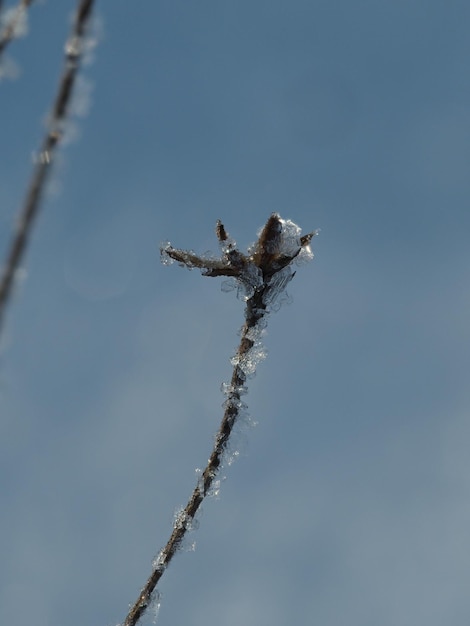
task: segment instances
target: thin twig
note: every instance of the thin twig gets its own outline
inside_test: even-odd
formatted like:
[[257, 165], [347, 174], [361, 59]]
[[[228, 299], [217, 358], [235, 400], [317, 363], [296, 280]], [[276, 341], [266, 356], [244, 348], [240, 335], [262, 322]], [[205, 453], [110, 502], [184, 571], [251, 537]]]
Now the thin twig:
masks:
[[[202, 269], [204, 275], [236, 277], [246, 294], [245, 322], [241, 334], [241, 339], [233, 362], [234, 366], [225, 404], [225, 410], [209, 460], [186, 506], [176, 518], [172, 534], [156, 560], [154, 569], [129, 612], [122, 626], [135, 626], [152, 602], [157, 584], [186, 536], [193, 526], [195, 516], [205, 497], [209, 494], [222, 464], [232, 431], [243, 407], [241, 395], [246, 393], [247, 362], [255, 358], [252, 351], [256, 343], [256, 331], [261, 328], [261, 321], [269, 311], [273, 294], [279, 286], [274, 277], [283, 271], [303, 251], [306, 257], [312, 256], [308, 246], [314, 233], [300, 237], [300, 230], [293, 223], [282, 220], [277, 214], [272, 214], [262, 231], [256, 244], [249, 255], [242, 254], [236, 248], [235, 242], [231, 241], [223, 225], [218, 221], [216, 232], [223, 249], [222, 259], [218, 260], [199, 257], [193, 253], [177, 249], [168, 244], [161, 248], [163, 262], [174, 260], [190, 268], [195, 267]], [[295, 274], [289, 267], [289, 275], [285, 282]], [[297, 229], [292, 237], [292, 226]]]
[[15, 233], [12, 238], [0, 283], [0, 330], [8, 301], [10, 297], [16, 271], [23, 257], [34, 220], [38, 212], [46, 181], [52, 165], [58, 145], [64, 133], [64, 127], [76, 77], [81, 64], [84, 47], [84, 39], [94, 4], [94, 0], [79, 0], [70, 37], [68, 38], [65, 50], [65, 66], [60, 80], [57, 94], [53, 105], [47, 132], [44, 138], [35, 164], [23, 207], [20, 212]]
[[[17, 7], [13, 11], [11, 18], [0, 33], [0, 58], [5, 49], [12, 40], [16, 38], [17, 34], [16, 30], [23, 16], [34, 0], [19, 0]], [[2, 0], [0, 0], [0, 10], [1, 12]]]

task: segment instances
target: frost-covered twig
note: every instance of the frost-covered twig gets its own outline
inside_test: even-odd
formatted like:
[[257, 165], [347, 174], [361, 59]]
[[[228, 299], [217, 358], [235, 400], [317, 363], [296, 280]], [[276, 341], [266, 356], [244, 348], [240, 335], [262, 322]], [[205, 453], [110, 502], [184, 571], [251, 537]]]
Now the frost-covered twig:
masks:
[[38, 211], [46, 180], [52, 166], [57, 148], [63, 136], [74, 85], [86, 45], [86, 34], [95, 0], [79, 0], [73, 23], [72, 30], [65, 47], [65, 65], [59, 84], [58, 90], [49, 119], [48, 128], [36, 161], [24, 203], [19, 215], [16, 230], [13, 236], [0, 281], [0, 329], [8, 300], [13, 286], [15, 273], [20, 263], [26, 247], [34, 219]]
[[[3, 26], [0, 31], [0, 59], [3, 52], [10, 42], [14, 39], [24, 34], [26, 30], [27, 18], [27, 10], [34, 0], [19, 0], [18, 5], [4, 14], [0, 23], [1, 25], [3, 21]], [[1, 0], [0, 1], [0, 11], [1, 9]]]
[[185, 537], [194, 525], [195, 516], [203, 500], [212, 490], [224, 458], [234, 425], [243, 413], [245, 406], [241, 398], [247, 391], [246, 379], [254, 373], [257, 363], [264, 356], [260, 346], [260, 338], [264, 327], [263, 320], [269, 311], [276, 308], [286, 285], [295, 274], [292, 265], [294, 261], [310, 260], [313, 256], [309, 244], [316, 232], [301, 236], [299, 227], [290, 221], [281, 219], [279, 215], [273, 213], [261, 231], [257, 242], [244, 254], [240, 252], [220, 221], [216, 224], [216, 233], [222, 248], [222, 259], [205, 258], [192, 252], [174, 248], [168, 243], [161, 247], [162, 262], [166, 264], [176, 261], [183, 266], [200, 269], [205, 276], [226, 276], [235, 280], [246, 303], [244, 325], [241, 332], [241, 339], [236, 354], [232, 359], [233, 371], [230, 383], [225, 385], [224, 413], [211, 455], [185, 508], [177, 515], [170, 538], [154, 562], [154, 569], [124, 621], [123, 626], [135, 626], [150, 604], [157, 599], [156, 586]]

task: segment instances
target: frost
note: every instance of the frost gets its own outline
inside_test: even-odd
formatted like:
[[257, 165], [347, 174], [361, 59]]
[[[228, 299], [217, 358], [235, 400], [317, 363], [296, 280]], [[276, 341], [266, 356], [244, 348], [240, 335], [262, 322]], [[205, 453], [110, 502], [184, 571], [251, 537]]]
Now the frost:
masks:
[[88, 26], [87, 32], [84, 38], [82, 57], [82, 65], [90, 65], [94, 60], [94, 53], [98, 43], [102, 40], [104, 31], [103, 22], [99, 15], [95, 15], [92, 17], [91, 22]]
[[[297, 266], [301, 266], [313, 260], [314, 255], [309, 244], [302, 247], [302, 248], [299, 254], [294, 260]], [[317, 236], [320, 233], [320, 229], [316, 229], [318, 230], [313, 231], [313, 237]]]
[[240, 396], [248, 394], [248, 388], [244, 385], [234, 385], [225, 382], [221, 384], [221, 390], [224, 395], [230, 396], [235, 395]]
[[[196, 545], [195, 541], [191, 542], [188, 541], [188, 533], [196, 531], [199, 527], [199, 521], [196, 516], [192, 517], [186, 513], [184, 508], [178, 508], [174, 515], [174, 521], [173, 526], [174, 530], [180, 530], [184, 531], [178, 546], [178, 551], [194, 551]], [[158, 566], [162, 567], [166, 567], [166, 555], [163, 549], [154, 561], [155, 570]], [[197, 483], [200, 483], [201, 478]]]
[[[181, 253], [181, 260], [178, 259], [177, 262], [180, 267], [185, 267], [190, 270], [191, 270], [199, 266], [194, 262], [198, 257], [193, 249]], [[164, 257], [164, 253], [169, 257], [168, 249], [172, 246], [168, 243], [166, 251], [162, 251], [162, 257]], [[164, 260], [162, 260], [162, 263], [165, 264]]]
[[160, 550], [160, 551], [157, 555], [152, 561], [152, 567], [154, 571], [158, 570], [162, 570], [165, 569], [166, 565], [166, 556], [163, 550]]
[[33, 163], [43, 164], [47, 164], [51, 163], [52, 159], [51, 151], [45, 150], [38, 153], [34, 153], [32, 156]]
[[74, 64], [77, 63], [80, 56], [82, 65], [88, 65], [92, 63], [94, 59], [94, 51], [102, 37], [103, 31], [103, 25], [101, 20], [95, 16], [87, 26], [86, 34], [72, 34], [67, 40], [64, 47], [64, 51], [70, 63]]
[[176, 529], [184, 528], [186, 530], [191, 530], [192, 522], [192, 518], [186, 514], [184, 508], [180, 508], [175, 512], [174, 517], [173, 528]]
[[238, 280], [237, 279], [238, 287], [237, 296], [239, 300], [246, 301], [252, 297], [256, 289], [262, 287], [263, 281], [262, 270], [253, 263], [248, 263], [240, 272]]
[[246, 267], [241, 274], [241, 280], [252, 288], [262, 287], [263, 281], [262, 270], [253, 263], [249, 263]]
[[233, 366], [237, 366], [248, 379], [254, 376], [258, 363], [266, 358], [267, 354], [267, 351], [264, 346], [255, 343], [252, 348], [245, 353], [241, 355], [237, 353], [230, 361]]
[[310, 247], [311, 246], [303, 246], [300, 252], [294, 260], [297, 266], [300, 266], [305, 264], [311, 261], [314, 257], [314, 255]]
[[301, 231], [300, 227], [290, 220], [285, 220], [281, 218], [280, 220], [281, 226], [281, 232], [279, 246], [279, 254], [283, 256], [288, 256], [292, 257], [298, 253], [299, 248], [301, 248], [300, 235], [301, 237]]
[[2, 79], [8, 79], [13, 80], [17, 78], [20, 74], [20, 69], [17, 63], [8, 57], [3, 56], [0, 60], [0, 83]]
[[81, 55], [83, 46], [83, 37], [78, 35], [73, 35], [68, 38], [65, 45], [64, 50], [67, 56], [71, 59], [77, 58]]
[[[173, 526], [174, 531], [169, 544], [174, 549], [182, 550], [188, 533], [198, 527], [197, 521], [185, 512], [197, 510], [204, 497], [219, 497], [224, 468], [231, 465], [243, 454], [247, 439], [244, 429], [257, 425], [249, 415], [244, 398], [248, 391], [246, 380], [254, 376], [258, 364], [266, 358], [267, 352], [262, 342], [267, 322], [267, 314], [278, 309], [282, 303], [290, 301], [285, 288], [295, 274], [293, 263], [301, 264], [314, 258], [309, 245], [315, 233], [301, 234], [301, 229], [293, 221], [282, 219], [277, 213], [273, 213], [259, 232], [258, 241], [250, 247], [247, 254], [240, 252], [220, 221], [215, 226], [222, 254], [221, 258], [214, 258], [209, 252], [198, 256], [191, 250], [174, 249], [168, 241], [161, 245], [161, 259], [164, 266], [175, 262], [190, 269], [196, 267], [206, 276], [223, 278], [222, 291], [237, 290], [237, 296], [246, 302], [244, 324], [240, 332], [241, 337], [238, 350], [231, 360], [233, 371], [231, 381], [222, 383], [221, 390], [225, 397], [223, 402], [224, 414], [219, 430], [214, 438], [214, 446], [205, 469], [196, 469], [196, 487], [186, 508], [176, 511]], [[166, 555], [164, 549], [154, 560], [154, 567], [164, 569], [173, 553]], [[194, 550], [194, 543], [187, 544], [186, 550]]]
[[205, 492], [206, 497], [210, 497], [219, 498], [220, 494], [221, 483], [221, 479], [216, 479], [214, 480], [213, 480], [211, 485], [209, 489]]
[[224, 456], [224, 462], [227, 466], [231, 466], [240, 456], [241, 454], [239, 450], [235, 449], [232, 453], [227, 450]]
[[263, 300], [268, 310], [278, 311], [282, 303], [289, 301], [289, 297], [285, 291], [287, 285], [293, 277], [295, 273], [289, 265], [273, 275], [269, 283], [269, 288], [265, 294]]
[[261, 318], [257, 324], [248, 330], [245, 334], [246, 338], [254, 342], [254, 343], [259, 342], [261, 337], [266, 334], [267, 319]]
[[244, 411], [248, 408], [246, 403], [245, 403], [236, 396], [232, 395], [227, 398], [222, 404], [222, 406], [225, 410], [232, 409], [236, 411], [238, 416], [240, 412]]
[[232, 237], [228, 236], [227, 236], [225, 240], [219, 241], [219, 246], [223, 255], [228, 256], [229, 256], [232, 251], [236, 250], [236, 246], [237, 246], [236, 242]]
[[156, 589], [154, 589], [151, 594], [150, 604], [149, 605], [149, 610], [152, 615], [152, 621], [156, 625], [161, 605], [161, 593]]
[[93, 89], [93, 83], [82, 75], [77, 76], [73, 96], [69, 110], [70, 114], [79, 117], [85, 117], [88, 113], [91, 107], [91, 97]]
[[160, 250], [161, 262], [162, 264], [167, 266], [172, 264], [175, 262], [173, 258], [168, 254], [168, 249], [172, 248], [171, 247], [171, 243], [168, 241], [164, 242], [160, 245]]
[[27, 10], [24, 6], [14, 7], [6, 10], [0, 19], [0, 30], [9, 30], [9, 38], [15, 38], [24, 37], [28, 32], [28, 17]]
[[235, 278], [230, 278], [228, 279], [223, 281], [221, 285], [221, 291], [225, 292], [229, 292], [233, 291], [238, 288], [239, 283], [238, 282]]

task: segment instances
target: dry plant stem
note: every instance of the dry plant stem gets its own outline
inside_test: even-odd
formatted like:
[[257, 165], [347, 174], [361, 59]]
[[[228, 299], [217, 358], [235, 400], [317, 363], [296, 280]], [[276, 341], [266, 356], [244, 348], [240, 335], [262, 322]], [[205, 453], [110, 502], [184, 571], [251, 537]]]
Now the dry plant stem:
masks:
[[[158, 565], [150, 576], [124, 621], [123, 626], [135, 626], [152, 601], [152, 593], [182, 542], [191, 525], [200, 506], [206, 496], [210, 491], [214, 480], [218, 473], [227, 444], [238, 415], [237, 403], [240, 399], [240, 393], [234, 390], [228, 398], [236, 402], [228, 402], [215, 441], [213, 449], [205, 469], [186, 506], [180, 516], [181, 523], [176, 524], [172, 533], [166, 545], [160, 553]], [[253, 346], [253, 341], [247, 338], [247, 332], [256, 325], [262, 316], [254, 302], [260, 300], [258, 295], [252, 303], [248, 302], [246, 312], [246, 322], [243, 328], [241, 341], [238, 348], [237, 355], [242, 356]], [[245, 375], [237, 364], [232, 371], [231, 386], [235, 390], [242, 386], [245, 381]]]
[[[22, 12], [26, 10], [33, 2], [33, 0], [20, 0], [16, 8], [12, 18], [0, 34], [0, 57], [5, 49], [8, 45], [15, 37], [15, 31], [19, 20], [20, 20]], [[2, 7], [2, 0], [0, 0], [0, 12]]]
[[300, 237], [297, 250], [286, 256], [282, 249], [281, 240], [282, 221], [277, 214], [272, 214], [261, 233], [259, 239], [250, 256], [240, 253], [230, 241], [223, 225], [219, 221], [216, 228], [217, 237], [225, 249], [222, 259], [218, 260], [199, 257], [195, 253], [176, 249], [168, 245], [161, 249], [163, 254], [189, 268], [196, 267], [203, 270], [205, 276], [235, 276], [242, 282], [247, 280], [245, 272], [250, 264], [260, 270], [261, 281], [246, 302], [245, 321], [241, 334], [241, 339], [237, 351], [224, 413], [209, 460], [185, 508], [178, 516], [172, 533], [165, 547], [161, 550], [154, 569], [129, 612], [122, 626], [135, 626], [152, 602], [152, 595], [159, 581], [181, 544], [186, 534], [192, 527], [196, 513], [204, 499], [210, 492], [214, 481], [219, 471], [234, 426], [240, 414], [241, 400], [241, 392], [245, 389], [246, 375], [239, 364], [255, 345], [252, 338], [261, 321], [267, 313], [268, 292], [272, 289], [271, 278], [293, 261], [303, 247], [307, 247], [314, 233]]
[[38, 211], [45, 184], [54, 159], [57, 147], [61, 140], [75, 81], [81, 63], [84, 38], [95, 0], [80, 0], [77, 8], [69, 41], [75, 45], [66, 45], [66, 53], [65, 66], [60, 80], [57, 94], [52, 109], [47, 133], [43, 140], [39, 155], [36, 161], [24, 203], [19, 216], [16, 229], [7, 256], [0, 282], [0, 331], [2, 325], [5, 309], [13, 286], [15, 273], [24, 254], [33, 223]]

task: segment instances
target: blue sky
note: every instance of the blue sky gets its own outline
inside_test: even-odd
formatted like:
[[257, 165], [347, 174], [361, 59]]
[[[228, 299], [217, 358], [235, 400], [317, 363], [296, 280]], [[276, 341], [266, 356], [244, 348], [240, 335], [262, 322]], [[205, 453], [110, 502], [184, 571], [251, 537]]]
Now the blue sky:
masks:
[[[222, 414], [220, 384], [228, 379], [244, 308], [233, 295], [220, 292], [220, 281], [159, 263], [158, 245], [168, 239], [178, 247], [218, 251], [213, 227], [219, 217], [244, 249], [273, 210], [301, 225], [305, 232], [319, 227], [314, 262], [298, 270], [289, 290], [294, 302], [271, 317], [265, 342], [269, 353], [250, 385], [248, 408], [258, 427], [240, 432], [234, 444], [243, 457], [225, 471], [219, 498], [206, 501], [194, 536], [196, 551], [178, 555], [162, 580], [159, 624], [313, 624], [333, 626], [468, 625], [470, 618], [470, 499], [469, 420], [470, 211], [469, 4], [462, 1], [220, 1], [145, 0], [135, 3], [98, 2], [99, 42], [93, 62], [84, 69], [75, 102], [78, 109], [89, 99], [89, 113], [74, 118], [68, 145], [62, 150], [23, 265], [26, 273], [9, 308], [0, 354], [1, 531], [0, 622], [9, 626], [90, 625], [114, 626], [122, 620], [150, 571], [152, 559], [168, 538], [175, 509], [185, 504], [195, 482], [195, 468], [204, 466]], [[29, 35], [8, 47], [8, 58], [20, 70], [17, 79], [0, 82], [0, 250], [4, 256], [15, 213], [20, 206], [61, 68], [63, 47], [74, 3], [49, 0], [31, 7]]]

